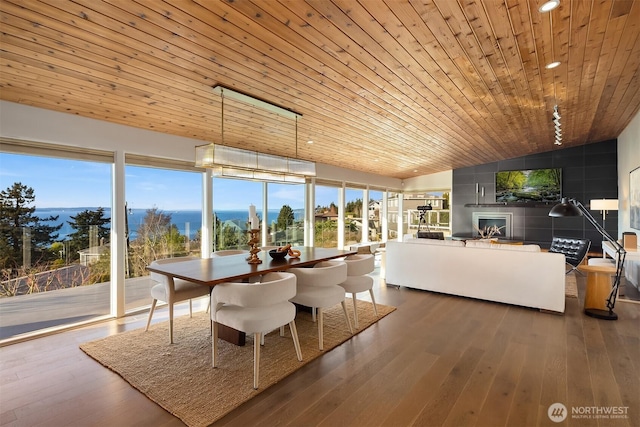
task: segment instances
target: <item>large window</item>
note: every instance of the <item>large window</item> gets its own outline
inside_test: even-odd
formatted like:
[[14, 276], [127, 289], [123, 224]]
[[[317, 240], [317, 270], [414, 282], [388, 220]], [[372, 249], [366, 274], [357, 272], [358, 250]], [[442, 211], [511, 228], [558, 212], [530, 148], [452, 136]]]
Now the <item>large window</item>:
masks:
[[[443, 232], [445, 236], [450, 236], [449, 192], [441, 191], [435, 191], [431, 192], [417, 192], [403, 193], [404, 201], [403, 205], [404, 209], [404, 217], [407, 224], [407, 229], [404, 233], [414, 234], [419, 230], [426, 230]], [[418, 210], [419, 206], [431, 206], [430, 210]]]
[[[254, 205], [261, 223], [264, 215], [262, 204], [263, 196], [262, 188], [264, 184], [260, 182], [236, 179], [220, 178], [213, 178], [214, 237], [214, 250], [237, 249], [248, 249], [248, 230], [249, 206]], [[273, 218], [267, 217], [268, 222]]]
[[393, 240], [398, 239], [398, 224], [401, 219], [402, 212], [399, 212], [401, 201], [402, 193], [390, 192], [388, 194], [387, 209], [388, 229], [388, 233], [387, 240]]
[[148, 279], [148, 272], [146, 268], [153, 260], [188, 255], [200, 256], [201, 249], [200, 242], [202, 215], [202, 192], [201, 173], [127, 165], [125, 172], [127, 213], [126, 220], [128, 238], [126, 267], [128, 280], [125, 289], [125, 308], [130, 310], [150, 303], [150, 289], [155, 283]]
[[[127, 158], [124, 166], [112, 152], [73, 148], [20, 142], [15, 144], [5, 143], [0, 158], [3, 172], [0, 176], [1, 203], [0, 208], [0, 341], [51, 327], [62, 327], [113, 314], [111, 295], [117, 295], [117, 311], [121, 312], [118, 276], [124, 272], [124, 312], [149, 305], [151, 282], [146, 267], [155, 259], [201, 254], [203, 185], [202, 172], [182, 170], [180, 165], [157, 164], [151, 159]], [[262, 225], [266, 224], [262, 246], [304, 245], [305, 185], [290, 185], [231, 179], [213, 178], [212, 247], [206, 252], [224, 249], [247, 248], [247, 226], [249, 206], [254, 204]], [[333, 248], [362, 241], [364, 237], [363, 225], [368, 222], [368, 241], [381, 240], [381, 191], [369, 191], [369, 201], [364, 200], [365, 190], [353, 188], [344, 189], [344, 213], [338, 209], [343, 184], [326, 181], [314, 188], [315, 246]], [[118, 219], [124, 217], [124, 236], [111, 232], [113, 211], [112, 199], [124, 205]], [[111, 257], [121, 245], [126, 249], [122, 260], [118, 260], [116, 278], [112, 278]], [[344, 243], [339, 241], [341, 218], [345, 218]], [[112, 188], [119, 188], [119, 182], [124, 184], [125, 194], [111, 194]], [[111, 175], [122, 166], [125, 177]], [[398, 208], [389, 210], [389, 216], [398, 215]], [[390, 231], [394, 232], [394, 221], [390, 221]]]
[[382, 215], [383, 191], [371, 190], [369, 192], [369, 201], [367, 210], [368, 212], [369, 241], [374, 242], [382, 241]]
[[268, 225], [269, 229], [267, 235], [268, 241], [262, 246], [282, 246], [288, 244], [295, 246], [300, 246], [304, 244], [304, 184], [289, 184], [267, 183], [268, 217]]
[[344, 215], [345, 237], [345, 247], [349, 247], [351, 244], [360, 243], [362, 240], [362, 235], [363, 217], [366, 213], [363, 208], [363, 190], [361, 189], [346, 188], [345, 193], [345, 211]]
[[340, 188], [320, 185], [316, 185], [315, 190], [315, 200], [316, 206], [314, 214], [315, 218], [315, 228], [314, 232], [315, 238], [314, 246], [319, 247], [338, 248], [338, 192]]
[[17, 154], [0, 153], [1, 172], [0, 177], [0, 314], [0, 340], [44, 329], [76, 323], [110, 313], [110, 271], [111, 165], [107, 163]]

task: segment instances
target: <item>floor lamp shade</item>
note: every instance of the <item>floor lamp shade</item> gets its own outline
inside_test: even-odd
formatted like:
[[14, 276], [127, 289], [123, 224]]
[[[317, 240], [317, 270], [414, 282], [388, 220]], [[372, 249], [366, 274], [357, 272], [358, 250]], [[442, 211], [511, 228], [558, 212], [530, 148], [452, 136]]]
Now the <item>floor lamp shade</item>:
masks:
[[598, 211], [618, 211], [618, 199], [592, 199], [590, 202], [590, 209]]
[[548, 215], [552, 217], [582, 216], [582, 212], [577, 208], [575, 204], [571, 203], [567, 198], [562, 198], [561, 203], [554, 206], [551, 210]]

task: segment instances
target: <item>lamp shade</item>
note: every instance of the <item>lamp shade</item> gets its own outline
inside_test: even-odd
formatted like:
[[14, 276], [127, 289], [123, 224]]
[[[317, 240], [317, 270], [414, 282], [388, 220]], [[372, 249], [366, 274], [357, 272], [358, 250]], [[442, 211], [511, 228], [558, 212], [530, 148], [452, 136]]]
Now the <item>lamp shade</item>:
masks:
[[581, 211], [577, 208], [575, 204], [570, 201], [565, 197], [563, 197], [560, 203], [556, 205], [550, 210], [548, 215], [552, 217], [580, 216], [582, 215]]
[[618, 211], [618, 199], [592, 199], [590, 202], [590, 210], [607, 211]]

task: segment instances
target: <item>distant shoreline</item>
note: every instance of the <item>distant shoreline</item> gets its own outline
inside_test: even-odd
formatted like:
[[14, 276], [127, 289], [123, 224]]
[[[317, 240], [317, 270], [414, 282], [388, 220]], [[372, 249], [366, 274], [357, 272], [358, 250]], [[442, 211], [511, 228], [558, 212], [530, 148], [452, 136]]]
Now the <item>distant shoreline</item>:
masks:
[[[63, 240], [74, 231], [68, 223], [71, 219], [71, 216], [75, 216], [79, 213], [85, 211], [95, 211], [100, 207], [76, 207], [72, 208], [36, 208], [35, 215], [41, 218], [45, 218], [51, 216], [58, 216], [57, 221], [44, 221], [48, 225], [63, 224], [63, 226], [58, 233], [59, 235], [58, 240]], [[177, 210], [169, 211], [158, 209], [159, 213], [171, 215], [171, 223], [176, 225], [181, 235], [187, 235], [191, 239], [195, 238], [202, 225], [202, 218], [200, 210], [193, 209]], [[127, 218], [129, 229], [129, 235], [131, 239], [135, 239], [139, 225], [143, 222], [145, 214], [149, 208], [143, 209], [130, 209]], [[214, 212], [220, 221], [246, 221], [248, 218], [248, 209], [246, 210], [215, 210]], [[267, 219], [269, 223], [276, 222], [281, 209], [269, 209]], [[304, 209], [293, 209], [295, 220], [303, 220]], [[105, 218], [111, 218], [111, 208], [103, 208]], [[257, 209], [258, 216], [262, 219], [262, 214], [261, 210]]]

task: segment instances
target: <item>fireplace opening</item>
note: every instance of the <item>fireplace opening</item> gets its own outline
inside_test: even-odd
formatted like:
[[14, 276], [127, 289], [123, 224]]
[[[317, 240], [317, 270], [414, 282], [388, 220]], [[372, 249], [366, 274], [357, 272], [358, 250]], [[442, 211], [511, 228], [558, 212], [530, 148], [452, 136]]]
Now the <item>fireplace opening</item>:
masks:
[[472, 222], [473, 236], [479, 236], [477, 229], [482, 229], [492, 227], [494, 225], [500, 229], [500, 234], [495, 236], [506, 239], [511, 239], [512, 233], [512, 213], [492, 212], [474, 212]]

